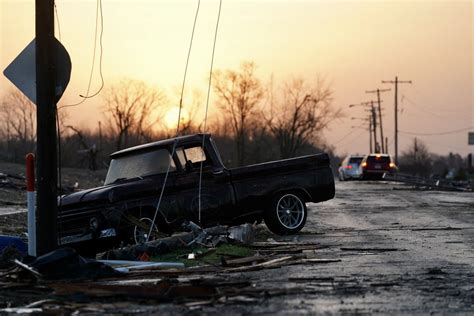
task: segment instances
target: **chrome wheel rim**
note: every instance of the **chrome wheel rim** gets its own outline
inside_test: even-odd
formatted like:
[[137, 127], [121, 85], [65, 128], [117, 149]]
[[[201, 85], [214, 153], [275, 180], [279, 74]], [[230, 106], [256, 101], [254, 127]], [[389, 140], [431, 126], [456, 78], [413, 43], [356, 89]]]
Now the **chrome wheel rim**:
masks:
[[278, 219], [283, 226], [288, 229], [295, 229], [300, 226], [304, 219], [305, 207], [302, 201], [298, 196], [291, 194], [286, 194], [280, 198], [278, 202], [276, 207], [277, 215]]
[[[136, 244], [142, 244], [146, 242], [150, 230], [150, 226], [152, 223], [152, 219], [151, 219], [147, 217], [143, 217], [138, 221], [142, 222], [144, 227], [136, 226], [134, 228], [134, 240]], [[158, 229], [156, 224], [153, 224], [153, 231], [158, 234]], [[148, 241], [154, 240], [156, 238], [152, 236], [151, 235], [149, 239], [148, 237]]]

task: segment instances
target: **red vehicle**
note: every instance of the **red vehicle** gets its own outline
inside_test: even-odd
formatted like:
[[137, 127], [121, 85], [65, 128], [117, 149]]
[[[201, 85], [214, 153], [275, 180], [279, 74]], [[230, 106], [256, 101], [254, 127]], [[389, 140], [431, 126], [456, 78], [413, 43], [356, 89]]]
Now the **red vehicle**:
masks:
[[393, 161], [390, 155], [386, 154], [369, 154], [364, 157], [359, 167], [360, 172], [362, 175], [362, 179], [381, 179], [384, 173], [388, 172], [390, 173], [394, 173], [398, 171], [397, 167]]

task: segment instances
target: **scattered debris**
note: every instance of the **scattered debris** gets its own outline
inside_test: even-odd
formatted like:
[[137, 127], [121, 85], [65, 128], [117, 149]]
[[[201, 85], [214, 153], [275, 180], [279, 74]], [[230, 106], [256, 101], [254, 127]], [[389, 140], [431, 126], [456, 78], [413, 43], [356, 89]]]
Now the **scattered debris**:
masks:
[[257, 255], [253, 256], [236, 259], [230, 260], [225, 260], [222, 256], [221, 262], [223, 267], [233, 267], [251, 264], [258, 263], [264, 261], [265, 261], [265, 257], [264, 257], [260, 255]]
[[415, 231], [426, 231], [439, 230], [443, 231], [444, 230], [448, 231], [453, 230], [462, 230], [462, 228], [457, 227], [453, 227], [447, 226], [449, 227], [430, 227], [414, 228], [410, 230]]
[[406, 251], [406, 249], [390, 248], [374, 248], [370, 247], [366, 248], [362, 247], [341, 247], [340, 250], [345, 251], [372, 252], [385, 252], [402, 251]]
[[396, 282], [387, 282], [383, 283], [371, 283], [370, 286], [375, 287], [386, 287], [399, 286], [400, 284]]
[[228, 231], [229, 233], [228, 238], [232, 239], [244, 244], [250, 244], [254, 241], [255, 235], [255, 231], [254, 227], [250, 224], [247, 224], [249, 223], [238, 226], [234, 226], [230, 227]]
[[15, 247], [18, 252], [22, 255], [26, 254], [28, 250], [27, 244], [20, 238], [15, 236], [12, 236], [0, 235], [0, 255], [4, 250], [5, 249], [11, 247]]
[[12, 267], [14, 265], [13, 261], [16, 259], [20, 259], [24, 257], [25, 251], [20, 251], [17, 247], [13, 245], [9, 245], [9, 246], [3, 248], [0, 253], [0, 269], [4, 269]]
[[[414, 189], [427, 190], [438, 190], [451, 191], [470, 192], [474, 192], [474, 187], [472, 183], [467, 181], [458, 181], [442, 179], [434, 179], [415, 176], [404, 174], [396, 173], [398, 174], [385, 173], [382, 178], [387, 181], [401, 182], [404, 183], [414, 185]], [[399, 188], [393, 188], [396, 189], [401, 189]]]
[[429, 268], [426, 274], [431, 275], [444, 275], [448, 274], [448, 273], [444, 271], [440, 268], [436, 267], [432, 268]]
[[157, 256], [165, 254], [177, 249], [188, 248], [199, 246], [213, 248], [222, 243], [226, 243], [237, 240], [230, 238], [230, 232], [234, 230], [234, 235], [239, 232], [241, 239], [250, 242], [253, 231], [252, 225], [246, 224], [230, 228], [226, 226], [216, 226], [204, 229], [189, 221], [186, 226], [192, 232], [176, 234], [170, 237], [155, 240], [145, 243], [108, 251], [100, 255], [100, 259], [129, 260], [135, 260], [145, 253], [149, 256]]
[[92, 259], [82, 258], [73, 248], [61, 248], [36, 258], [33, 262], [28, 263], [24, 263], [17, 260], [14, 261], [17, 266], [28, 272], [38, 279], [47, 280], [56, 280], [65, 279], [69, 280], [74, 279], [95, 279], [101, 277], [108, 277], [121, 275], [120, 273], [104, 263]]

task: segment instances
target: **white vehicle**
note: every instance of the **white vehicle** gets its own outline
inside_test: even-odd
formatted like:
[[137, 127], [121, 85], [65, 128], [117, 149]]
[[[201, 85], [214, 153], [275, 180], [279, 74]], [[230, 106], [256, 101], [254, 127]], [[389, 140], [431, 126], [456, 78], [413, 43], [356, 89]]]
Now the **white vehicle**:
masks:
[[339, 181], [343, 181], [351, 179], [360, 179], [362, 178], [362, 174], [360, 170], [359, 166], [364, 157], [365, 156], [355, 155], [348, 155], [342, 162], [339, 168], [338, 169]]

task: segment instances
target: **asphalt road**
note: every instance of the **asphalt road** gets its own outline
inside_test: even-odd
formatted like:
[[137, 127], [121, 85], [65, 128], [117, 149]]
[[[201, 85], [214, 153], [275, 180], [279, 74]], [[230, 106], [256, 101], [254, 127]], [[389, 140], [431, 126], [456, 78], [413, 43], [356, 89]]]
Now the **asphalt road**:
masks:
[[[336, 258], [342, 261], [320, 265], [297, 265], [261, 272], [247, 273], [245, 277], [253, 280], [255, 287], [268, 288], [288, 288], [291, 294], [266, 298], [258, 304], [217, 306], [204, 307], [200, 312], [218, 313], [225, 310], [227, 314], [321, 314], [325, 313], [348, 314], [380, 313], [385, 314], [474, 314], [474, 193], [466, 193], [405, 190], [398, 184], [374, 182], [337, 182], [336, 199], [323, 203], [309, 205], [308, 222], [302, 234], [288, 239], [297, 242], [317, 241], [329, 248], [314, 251], [314, 258]], [[294, 293], [293, 289], [299, 289], [301, 293]]]
[[[257, 294], [251, 297], [245, 296], [202, 304], [185, 304], [178, 302], [122, 301], [121, 305], [93, 302], [85, 303], [83, 311], [87, 311], [91, 308], [99, 312], [162, 314], [288, 315], [311, 314], [474, 314], [474, 193], [421, 191], [409, 190], [400, 184], [377, 182], [336, 182], [336, 199], [318, 204], [308, 204], [309, 212], [307, 224], [300, 235], [284, 237], [271, 237], [277, 240], [295, 243], [318, 243], [325, 248], [305, 252], [310, 258], [341, 260], [337, 262], [289, 265], [274, 269], [236, 273], [217, 273], [210, 275], [194, 276], [201, 278], [221, 278], [229, 282], [249, 281]], [[126, 282], [141, 283], [137, 279]], [[150, 284], [156, 280], [142, 280]]]

